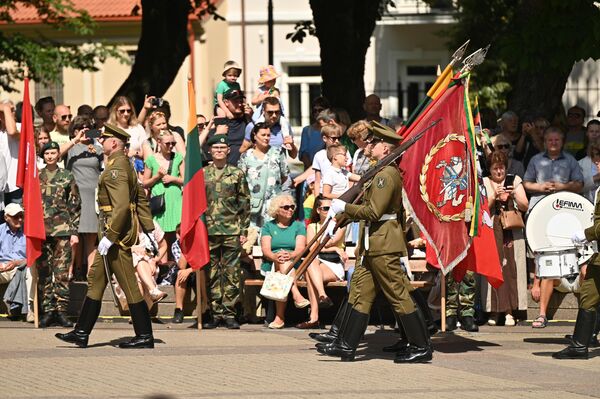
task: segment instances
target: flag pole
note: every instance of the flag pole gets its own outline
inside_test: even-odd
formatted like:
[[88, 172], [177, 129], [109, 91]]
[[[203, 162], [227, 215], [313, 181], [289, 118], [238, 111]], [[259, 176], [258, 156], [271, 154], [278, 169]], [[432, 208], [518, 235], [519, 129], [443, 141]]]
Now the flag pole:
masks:
[[202, 330], [202, 296], [203, 274], [202, 270], [198, 269], [196, 272], [196, 304], [197, 324], [197, 328], [199, 331]]
[[34, 328], [39, 328], [39, 310], [38, 303], [39, 299], [38, 294], [38, 281], [37, 260], [31, 267], [30, 271], [32, 278], [33, 300], [34, 325]]
[[441, 280], [440, 282], [441, 286], [441, 309], [440, 307], [441, 315], [441, 331], [444, 332], [446, 331], [446, 282], [445, 275], [441, 269], [440, 268]]

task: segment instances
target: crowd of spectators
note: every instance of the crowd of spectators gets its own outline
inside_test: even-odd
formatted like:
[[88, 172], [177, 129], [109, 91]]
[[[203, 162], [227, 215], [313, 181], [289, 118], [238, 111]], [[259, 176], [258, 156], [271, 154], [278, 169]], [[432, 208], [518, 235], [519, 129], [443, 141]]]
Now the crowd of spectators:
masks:
[[[99, 138], [105, 122], [116, 125], [131, 135], [126, 151], [150, 200], [156, 229], [152, 236], [140, 235], [139, 243], [131, 250], [140, 286], [150, 307], [167, 296], [160, 285], [174, 284], [176, 307], [173, 322], [183, 322], [184, 298], [195, 277], [181, 253], [179, 238], [185, 165], [186, 136], [182, 128], [170, 125], [170, 106], [167, 100], [148, 95], [138, 113], [129, 97], [117, 97], [109, 107], [81, 105], [74, 116], [69, 105], [55, 103], [51, 97], [40, 98], [35, 104], [37, 157], [46, 203], [47, 253], [40, 266], [44, 296], [45, 325], [67, 325], [64, 293], [70, 279], [85, 280], [87, 265], [91, 265], [97, 245], [98, 218], [95, 191], [105, 163]], [[260, 69], [259, 85], [249, 103], [238, 79], [243, 71], [235, 61], [227, 61], [215, 92], [213, 116], [196, 115], [206, 165], [211, 162], [213, 137], [224, 134], [228, 140], [218, 142], [230, 165], [242, 171], [248, 189], [249, 227], [239, 238], [243, 251], [236, 265], [241, 275], [241, 263], [252, 262], [253, 248], [261, 247], [263, 272], [285, 269], [305, 248], [325, 221], [332, 199], [339, 197], [371, 167], [369, 125], [373, 120], [398, 129], [399, 119], [381, 117], [381, 99], [372, 93], [364, 99], [365, 119], [352, 123], [346, 111], [332, 106], [324, 96], [312, 100], [310, 124], [302, 128], [298, 147], [276, 84], [279, 75], [272, 65]], [[499, 216], [503, 210], [517, 210], [525, 216], [543, 196], [561, 191], [579, 193], [592, 202], [600, 181], [600, 121], [593, 119], [584, 125], [585, 111], [576, 105], [568, 110], [565, 117], [549, 121], [539, 115], [520, 116], [509, 110], [498, 117], [489, 110], [481, 110], [486, 116], [479, 136], [484, 151], [485, 184], [505, 283], [496, 290], [478, 275], [475, 279], [479, 293], [473, 306], [488, 316], [490, 325], [516, 325], [527, 306], [528, 294], [540, 303], [540, 313], [532, 327], [545, 327], [548, 320], [548, 302], [560, 281], [535, 277], [533, 255], [527, 251], [524, 229], [503, 229]], [[22, 299], [24, 292], [31, 302], [31, 276], [24, 263], [22, 191], [16, 186], [20, 121], [10, 100], [0, 103], [0, 208], [5, 208], [0, 218], [5, 223], [0, 229], [0, 282], [11, 284], [9, 303], [11, 314], [31, 320], [31, 305]], [[345, 246], [355, 246], [357, 225], [351, 224], [339, 230], [308, 268], [305, 278], [306, 292], [295, 284], [291, 289], [293, 306], [307, 309], [307, 318], [297, 328], [317, 328], [320, 324], [319, 309], [334, 306], [326, 291], [326, 283], [345, 280], [349, 264]], [[71, 185], [66, 197], [61, 190], [65, 222], [62, 231], [54, 212], [58, 183]], [[265, 324], [275, 330], [285, 326], [286, 303], [276, 302], [274, 317]], [[295, 161], [303, 166], [303, 171], [292, 177], [289, 166]], [[410, 241], [415, 248], [424, 246], [417, 232]], [[160, 265], [172, 264], [165, 277]], [[210, 297], [204, 300], [210, 312]], [[203, 276], [201, 284], [211, 284]]]

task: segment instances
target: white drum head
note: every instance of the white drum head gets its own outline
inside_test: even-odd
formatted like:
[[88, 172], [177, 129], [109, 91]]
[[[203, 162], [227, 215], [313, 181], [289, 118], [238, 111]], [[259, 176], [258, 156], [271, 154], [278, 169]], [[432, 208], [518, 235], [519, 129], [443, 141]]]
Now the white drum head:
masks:
[[570, 237], [575, 232], [590, 227], [593, 223], [594, 206], [589, 200], [582, 196], [571, 192], [559, 192], [542, 198], [533, 208], [530, 212], [526, 224], [526, 235], [528, 244], [533, 252], [554, 250], [574, 247]]

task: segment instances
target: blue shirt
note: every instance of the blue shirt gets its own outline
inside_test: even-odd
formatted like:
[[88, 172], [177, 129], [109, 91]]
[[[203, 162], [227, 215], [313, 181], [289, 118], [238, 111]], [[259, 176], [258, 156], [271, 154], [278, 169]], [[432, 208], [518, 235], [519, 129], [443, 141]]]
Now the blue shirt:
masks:
[[305, 153], [308, 156], [311, 164], [316, 153], [325, 148], [325, 143], [322, 138], [320, 130], [314, 129], [312, 125], [304, 127], [302, 131], [301, 138], [299, 153], [299, 157], [301, 160]]
[[[540, 153], [531, 158], [523, 179], [526, 182], [542, 183], [549, 182], [553, 182], [566, 183], [576, 181], [583, 182], [583, 176], [581, 168], [576, 159], [570, 154], [562, 150], [559, 156], [553, 160], [548, 156], [547, 152]], [[531, 196], [529, 204], [529, 210], [541, 199], [547, 194], [537, 193]]]
[[26, 238], [23, 233], [22, 228], [15, 233], [11, 231], [7, 223], [0, 225], [0, 264], [8, 261], [26, 259]]

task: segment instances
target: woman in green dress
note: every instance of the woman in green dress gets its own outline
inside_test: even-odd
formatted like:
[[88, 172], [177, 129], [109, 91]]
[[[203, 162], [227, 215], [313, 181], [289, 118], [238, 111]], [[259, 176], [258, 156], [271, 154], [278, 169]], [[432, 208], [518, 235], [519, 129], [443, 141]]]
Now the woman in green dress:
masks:
[[173, 133], [168, 130], [163, 130], [159, 136], [158, 140], [159, 152], [150, 154], [145, 161], [146, 167], [144, 173], [143, 183], [146, 188], [151, 190], [150, 197], [155, 197], [164, 195], [164, 211], [154, 214], [154, 219], [165, 233], [169, 249], [176, 238], [175, 233], [177, 227], [181, 220], [182, 206], [182, 191], [184, 167], [184, 161], [182, 155], [173, 151], [176, 141]]

